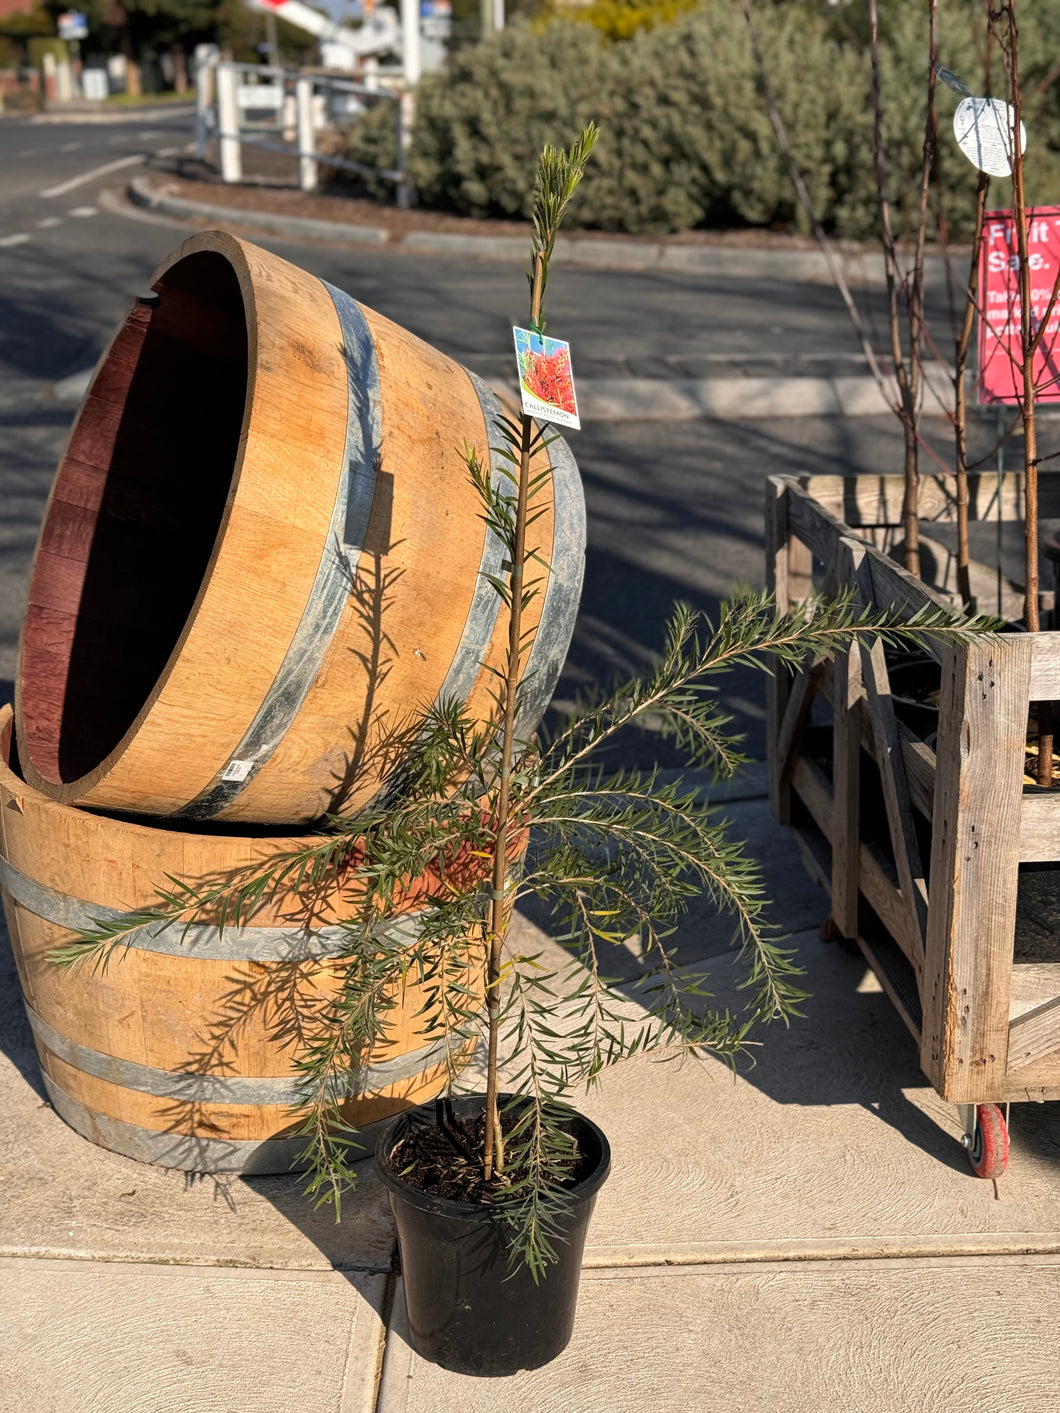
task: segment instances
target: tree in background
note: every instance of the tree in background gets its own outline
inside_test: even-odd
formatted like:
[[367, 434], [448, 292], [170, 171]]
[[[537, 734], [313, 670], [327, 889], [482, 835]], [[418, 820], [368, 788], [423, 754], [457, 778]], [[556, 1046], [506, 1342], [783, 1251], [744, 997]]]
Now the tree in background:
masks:
[[[251, 63], [260, 57], [259, 48], [265, 37], [264, 16], [249, 9], [243, 0], [77, 0], [76, 8], [86, 15], [91, 38], [84, 47], [87, 51], [105, 55], [119, 52], [132, 64], [148, 66], [168, 53], [178, 91], [186, 84], [191, 55], [199, 43], [215, 43], [238, 60]], [[288, 62], [302, 63], [310, 61], [315, 51], [315, 39], [281, 20], [277, 23], [280, 48]], [[67, 0], [45, 0], [37, 18], [46, 17], [48, 33], [55, 34], [57, 15], [71, 7]]]

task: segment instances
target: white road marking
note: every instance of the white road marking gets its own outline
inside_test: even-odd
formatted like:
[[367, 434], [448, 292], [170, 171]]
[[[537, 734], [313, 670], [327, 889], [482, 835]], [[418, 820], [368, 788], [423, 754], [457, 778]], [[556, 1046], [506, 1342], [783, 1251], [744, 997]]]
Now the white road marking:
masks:
[[98, 214], [98, 208], [94, 206], [81, 206], [70, 209], [67, 213], [70, 216], [80, 218], [87, 218]]
[[51, 216], [40, 220], [37, 224], [38, 228], [45, 229], [51, 228], [62, 224], [62, 217]]
[[100, 166], [60, 184], [42, 190], [38, 193], [40, 197], [47, 199], [62, 195], [86, 183], [123, 168], [140, 163], [144, 160], [142, 155], [137, 154]]
[[84, 144], [80, 142], [73, 142], [62, 145], [59, 149], [60, 152], [65, 153], [73, 152], [79, 150]]
[[144, 141], [150, 140], [168, 135], [164, 130], [146, 130], [140, 132], [136, 135], [137, 140]]
[[0, 247], [12, 247], [26, 243], [31, 240], [31, 235], [24, 233], [17, 233], [0, 238]]

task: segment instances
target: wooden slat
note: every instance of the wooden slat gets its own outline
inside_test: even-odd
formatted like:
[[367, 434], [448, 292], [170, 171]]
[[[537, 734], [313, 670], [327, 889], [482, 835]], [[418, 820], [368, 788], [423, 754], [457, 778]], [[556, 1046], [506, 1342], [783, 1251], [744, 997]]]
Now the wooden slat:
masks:
[[809, 547], [796, 537], [790, 536], [788, 541], [787, 552], [788, 563], [787, 576], [788, 599], [790, 605], [802, 603], [813, 594], [813, 556]]
[[1017, 1077], [1014, 1082], [1006, 1084], [999, 1098], [1001, 1102], [1034, 1102], [1038, 1103], [1051, 1102], [1060, 1099], [1060, 1066], [1051, 1082], [1033, 1086], [1027, 1083], [1027, 1070]]
[[[765, 525], [767, 589], [773, 594], [778, 614], [786, 612], [789, 605], [787, 548], [789, 536], [788, 522], [789, 488], [786, 478], [772, 477], [767, 480]], [[771, 811], [779, 824], [790, 825], [790, 790], [781, 783], [780, 767], [776, 748], [781, 724], [787, 704], [790, 673], [774, 658], [773, 671], [767, 676], [767, 781]]]
[[1060, 862], [1060, 791], [1052, 791], [1035, 787], [1026, 787], [1022, 796], [1020, 818], [1019, 841], [1019, 857], [1021, 862]]
[[[859, 475], [853, 476], [817, 475], [798, 478], [800, 487], [833, 514], [855, 528], [881, 526], [901, 526], [905, 478], [900, 475], [885, 476]], [[918, 509], [921, 522], [956, 523], [956, 481], [952, 475], [922, 474], [920, 479]], [[969, 474], [969, 519], [974, 520], [997, 520], [997, 472]], [[1023, 521], [1025, 504], [1023, 472], [1008, 472], [1002, 479], [1001, 518], [1007, 521]], [[1039, 473], [1039, 512], [1045, 517], [1060, 517], [1060, 474], [1042, 467]]]
[[829, 884], [829, 877], [828, 866], [815, 850], [811, 841], [804, 830], [794, 827], [791, 831], [804, 865], [811, 880], [827, 892]]
[[943, 658], [923, 1001], [925, 1013], [921, 1065], [941, 1096], [952, 1102], [976, 1102], [1003, 1089], [1007, 1057], [1010, 992], [1015, 923], [1023, 763], [1031, 656], [1029, 639], [1021, 635], [998, 635], [947, 647]]
[[826, 778], [816, 765], [805, 757], [800, 756], [795, 759], [792, 774], [792, 785], [809, 812], [821, 834], [832, 844], [832, 805], [831, 788]]
[[1028, 690], [1029, 700], [1060, 700], [1060, 634], [1049, 632], [1041, 632], [1029, 635], [1031, 642], [1031, 669]]
[[1014, 1023], [1023, 1016], [1060, 997], [1060, 962], [1016, 961], [1012, 970], [1009, 1020]]
[[[833, 806], [832, 810], [833, 834], [831, 887], [832, 921], [843, 937], [856, 938], [858, 925], [860, 807], [860, 704], [862, 687], [858, 653], [849, 651], [835, 653], [833, 665]], [[842, 541], [836, 563], [837, 578], [843, 583], [854, 578], [849, 543]]]
[[861, 892], [913, 968], [919, 982], [923, 966], [923, 948], [919, 936], [913, 929], [906, 901], [896, 883], [889, 863], [872, 843], [862, 841], [859, 852], [859, 876]]
[[869, 646], [861, 644], [861, 662], [867, 697], [867, 706], [876, 744], [876, 756], [885, 801], [892, 846], [902, 894], [908, 910], [910, 927], [914, 935], [922, 940], [926, 931], [926, 887], [896, 718], [891, 697], [882, 642], [877, 639]]
[[777, 736], [776, 763], [781, 789], [789, 786], [794, 754], [799, 737], [812, 708], [813, 698], [823, 672], [823, 663], [814, 661], [813, 654], [807, 653], [788, 690], [788, 698]]
[[835, 696], [833, 738], [833, 826], [832, 881], [832, 920], [843, 937], [854, 938], [857, 933], [858, 888], [858, 841], [860, 830], [860, 739], [858, 712], [861, 688], [857, 654], [852, 652], [836, 653], [835, 664], [837, 688]]
[[[902, 567], [870, 547], [867, 547], [866, 563], [872, 590], [872, 601], [877, 609], [892, 609], [904, 618], [926, 608], [940, 608], [952, 613], [956, 606], [952, 597], [931, 589]], [[939, 659], [942, 650], [929, 641], [923, 644], [924, 650]]]
[[[952, 612], [956, 606], [952, 596], [936, 592], [870, 545], [859, 539], [851, 528], [816, 502], [791, 478], [786, 479], [787, 526], [790, 533], [798, 536], [828, 569], [836, 564], [840, 542], [846, 540], [863, 550], [866, 601], [881, 609], [892, 609], [903, 618], [926, 608], [940, 608]], [[927, 641], [923, 648], [937, 658], [941, 657], [941, 648]]]
[[[935, 752], [899, 719], [897, 726], [911, 799], [915, 808], [929, 820], [932, 816], [935, 773]], [[875, 760], [875, 740], [866, 707], [864, 690], [860, 691], [851, 713], [854, 718], [862, 749]], [[817, 691], [835, 708], [835, 688], [836, 672], [833, 662], [826, 663]]]
[[1007, 1067], [1009, 1075], [1038, 1061], [1055, 1051], [1060, 1051], [1060, 996], [1047, 1002], [1010, 1023], [1008, 1059]]
[[825, 566], [826, 572], [834, 565], [838, 541], [844, 537], [856, 537], [849, 526], [825, 509], [803, 490], [795, 478], [772, 478], [784, 488], [787, 533], [794, 535], [811, 550], [814, 556]]
[[[858, 864], [859, 884], [861, 892], [918, 973], [922, 959], [922, 950], [918, 939], [911, 929], [908, 912], [901, 894], [889, 872], [889, 866], [871, 843], [863, 841], [859, 844]], [[831, 842], [833, 838], [832, 797], [830, 784], [818, 767], [804, 757], [798, 757], [793, 770], [792, 786], [808, 810], [822, 835]]]

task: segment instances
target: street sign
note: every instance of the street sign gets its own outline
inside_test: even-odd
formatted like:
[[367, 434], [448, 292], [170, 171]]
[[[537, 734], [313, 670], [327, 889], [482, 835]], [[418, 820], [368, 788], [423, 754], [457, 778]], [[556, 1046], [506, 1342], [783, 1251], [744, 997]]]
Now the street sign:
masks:
[[[986, 212], [980, 263], [979, 373], [976, 393], [980, 404], [1017, 404], [1022, 400], [1020, 283], [1018, 242], [1011, 210]], [[1033, 329], [1038, 329], [1046, 310], [1060, 264], [1060, 206], [1030, 208], [1026, 211]], [[1032, 362], [1037, 401], [1060, 402], [1060, 311], [1054, 307]]]
[[66, 41], [79, 41], [88, 37], [88, 22], [85, 14], [73, 10], [60, 13], [57, 17], [58, 37]]

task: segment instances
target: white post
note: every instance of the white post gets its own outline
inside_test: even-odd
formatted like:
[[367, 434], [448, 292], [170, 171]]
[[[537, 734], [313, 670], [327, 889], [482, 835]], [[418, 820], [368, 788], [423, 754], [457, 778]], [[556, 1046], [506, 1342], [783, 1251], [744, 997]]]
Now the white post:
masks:
[[213, 102], [213, 89], [214, 65], [206, 61], [201, 61], [196, 64], [195, 71], [196, 99], [196, 128], [195, 151], [196, 158], [200, 161], [204, 160], [210, 125], [209, 117]]
[[238, 72], [232, 64], [220, 63], [216, 69], [216, 82], [218, 117], [218, 129], [222, 180], [227, 183], [242, 181], [241, 149], [239, 136]]
[[495, 32], [504, 30], [506, 21], [505, 8], [505, 0], [493, 0], [493, 24]]
[[401, 0], [402, 50], [402, 61], [404, 84], [411, 87], [418, 82], [421, 74], [420, 41], [420, 0]]
[[57, 97], [56, 76], [57, 66], [54, 54], [50, 51], [45, 51], [42, 57], [43, 83], [45, 101], [53, 100]]
[[315, 141], [313, 117], [313, 79], [307, 76], [299, 76], [296, 80], [295, 89], [297, 128], [297, 144], [299, 155], [299, 184], [302, 191], [316, 190], [318, 183], [318, 166], [312, 155], [315, 150]]

